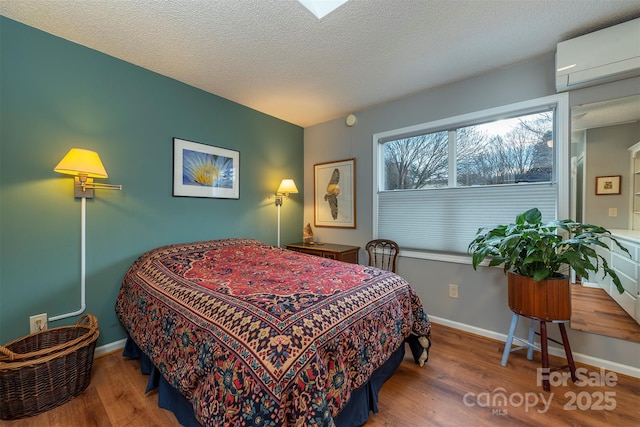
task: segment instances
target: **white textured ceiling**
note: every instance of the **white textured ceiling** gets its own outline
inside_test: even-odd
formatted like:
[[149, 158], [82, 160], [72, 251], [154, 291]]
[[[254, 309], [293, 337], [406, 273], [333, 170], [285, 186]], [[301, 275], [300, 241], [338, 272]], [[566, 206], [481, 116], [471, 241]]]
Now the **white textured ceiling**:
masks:
[[558, 42], [640, 16], [640, 0], [351, 0], [320, 20], [294, 0], [0, 0], [0, 13], [10, 18], [167, 76], [295, 124], [306, 127], [384, 102], [512, 64], [554, 51]]
[[607, 126], [612, 126], [626, 123], [635, 122], [640, 120], [640, 95], [633, 95], [620, 98], [593, 103], [586, 104], [572, 107], [571, 112], [571, 128], [572, 132]]

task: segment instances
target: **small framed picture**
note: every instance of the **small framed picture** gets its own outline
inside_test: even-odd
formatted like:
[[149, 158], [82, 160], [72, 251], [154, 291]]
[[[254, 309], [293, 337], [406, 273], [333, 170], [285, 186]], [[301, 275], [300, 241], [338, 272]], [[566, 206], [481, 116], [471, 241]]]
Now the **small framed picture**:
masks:
[[600, 176], [596, 177], [596, 195], [610, 195], [621, 194], [621, 175], [617, 175], [615, 176]]
[[215, 198], [239, 199], [239, 152], [232, 150], [180, 139], [174, 137], [173, 142], [174, 146], [173, 161], [174, 165], [173, 176], [173, 196]]
[[318, 164], [314, 164], [314, 211], [315, 227], [356, 228], [355, 158]]

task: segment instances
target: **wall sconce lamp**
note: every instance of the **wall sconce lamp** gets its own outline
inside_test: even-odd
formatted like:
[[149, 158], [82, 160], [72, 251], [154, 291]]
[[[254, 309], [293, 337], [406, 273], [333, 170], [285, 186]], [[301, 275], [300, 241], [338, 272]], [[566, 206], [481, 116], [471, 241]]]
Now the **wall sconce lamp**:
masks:
[[275, 204], [277, 208], [277, 218], [278, 224], [277, 235], [277, 246], [280, 247], [280, 209], [284, 198], [288, 198], [290, 194], [294, 194], [298, 193], [298, 190], [293, 179], [283, 179], [280, 184], [275, 194]]
[[75, 176], [74, 195], [77, 198], [94, 198], [94, 189], [111, 189], [122, 190], [122, 186], [118, 185], [99, 183], [94, 183], [92, 178], [108, 178], [108, 175], [103, 165], [99, 156], [96, 152], [88, 150], [76, 148], [72, 148], [58, 164], [53, 171]]
[[93, 151], [82, 149], [72, 148], [58, 164], [53, 171], [74, 176], [74, 196], [81, 199], [81, 307], [77, 311], [61, 315], [50, 317], [48, 321], [55, 321], [81, 314], [86, 310], [85, 295], [86, 257], [86, 198], [94, 198], [94, 189], [107, 189], [122, 190], [122, 186], [118, 185], [98, 183], [93, 183], [93, 178], [107, 178], [108, 175], [97, 153]]

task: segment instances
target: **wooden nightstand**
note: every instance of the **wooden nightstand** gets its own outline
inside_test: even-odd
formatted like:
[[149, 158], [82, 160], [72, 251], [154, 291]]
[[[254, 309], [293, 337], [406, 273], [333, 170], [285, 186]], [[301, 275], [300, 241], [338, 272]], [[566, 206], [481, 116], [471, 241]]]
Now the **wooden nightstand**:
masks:
[[287, 244], [286, 249], [308, 254], [350, 263], [358, 264], [359, 246], [353, 246], [328, 243], [309, 245], [301, 242], [299, 243]]

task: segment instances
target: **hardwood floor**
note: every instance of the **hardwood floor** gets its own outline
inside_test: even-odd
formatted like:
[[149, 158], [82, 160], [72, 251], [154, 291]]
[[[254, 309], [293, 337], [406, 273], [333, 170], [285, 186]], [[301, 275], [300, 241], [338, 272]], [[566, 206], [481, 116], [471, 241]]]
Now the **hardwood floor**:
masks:
[[[599, 369], [577, 364], [589, 382], [552, 386], [550, 394], [543, 392], [542, 387], [536, 385], [536, 371], [540, 366], [540, 354], [535, 352], [533, 361], [527, 361], [525, 351], [511, 353], [507, 367], [500, 366], [503, 343], [435, 324], [433, 328], [433, 344], [429, 362], [422, 368], [414, 363], [409, 351], [397, 372], [384, 384], [379, 396], [379, 413], [372, 415], [364, 427], [481, 426], [640, 426], [640, 380], [609, 372], [609, 385], [595, 383], [601, 373]], [[178, 426], [176, 419], [170, 412], [157, 407], [156, 392], [144, 393], [147, 377], [139, 373], [139, 361], [125, 359], [117, 352], [96, 359], [91, 384], [82, 395], [59, 407], [39, 415], [21, 420], [0, 422], [3, 427], [82, 426], [118, 427], [123, 426]], [[551, 366], [559, 365], [562, 360], [551, 356]], [[500, 395], [507, 399], [505, 405], [500, 406]], [[551, 378], [561, 378], [558, 371]]]
[[603, 289], [583, 286], [578, 284], [571, 285], [572, 308], [571, 323], [571, 328], [630, 341], [640, 343], [640, 325], [619, 306]]

